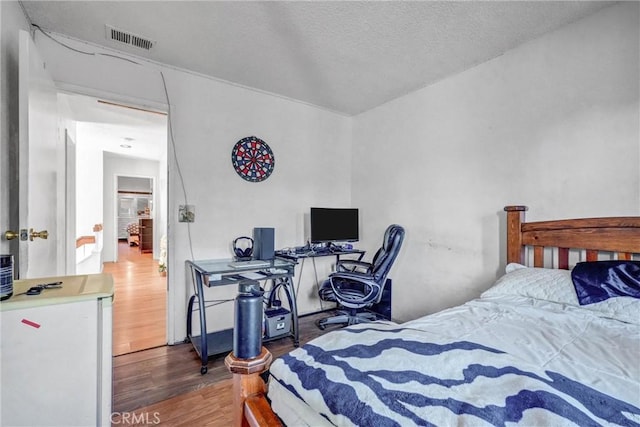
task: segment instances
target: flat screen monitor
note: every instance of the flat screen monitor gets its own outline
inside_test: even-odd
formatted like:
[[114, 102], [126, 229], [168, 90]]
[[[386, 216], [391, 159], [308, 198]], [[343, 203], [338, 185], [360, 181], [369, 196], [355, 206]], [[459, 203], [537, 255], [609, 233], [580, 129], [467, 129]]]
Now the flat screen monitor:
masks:
[[359, 240], [359, 214], [357, 208], [324, 208], [312, 207], [310, 210], [310, 231], [312, 243], [341, 242], [351, 242]]

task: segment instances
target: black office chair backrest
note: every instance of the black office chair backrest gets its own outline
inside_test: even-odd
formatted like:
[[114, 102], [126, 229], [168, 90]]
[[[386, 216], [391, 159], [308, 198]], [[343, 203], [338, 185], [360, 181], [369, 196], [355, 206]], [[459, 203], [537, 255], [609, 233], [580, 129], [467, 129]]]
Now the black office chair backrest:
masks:
[[393, 224], [386, 228], [383, 240], [383, 245], [376, 253], [372, 261], [372, 272], [374, 279], [378, 284], [383, 285], [390, 270], [400, 250], [404, 237], [405, 231], [403, 227], [397, 224]]

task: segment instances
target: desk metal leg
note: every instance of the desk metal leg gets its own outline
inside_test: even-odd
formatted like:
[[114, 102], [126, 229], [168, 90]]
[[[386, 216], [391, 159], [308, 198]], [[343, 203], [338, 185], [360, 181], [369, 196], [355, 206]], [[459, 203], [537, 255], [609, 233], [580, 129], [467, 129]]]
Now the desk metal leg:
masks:
[[[319, 295], [319, 290], [320, 288], [318, 276], [317, 269], [315, 261], [315, 258], [311, 258], [312, 260], [313, 267], [314, 271], [315, 282], [316, 288], [316, 295]], [[324, 310], [323, 304], [323, 300], [319, 298], [321, 312], [323, 310]]]
[[190, 340], [193, 340], [192, 329], [192, 319], [193, 305], [196, 299], [198, 303], [200, 326], [200, 346], [201, 368], [201, 374], [206, 374], [208, 370], [208, 349], [207, 338], [206, 319], [205, 302], [203, 296], [202, 278], [199, 274], [195, 274], [195, 280], [196, 290], [195, 295], [191, 296], [188, 306], [187, 321], [187, 334]]
[[300, 270], [298, 276], [297, 284], [296, 289], [296, 297], [299, 293], [299, 291], [302, 277], [303, 273], [304, 264], [305, 262], [305, 258], [302, 258], [300, 264]]
[[294, 346], [297, 347], [299, 346], [299, 337], [298, 314], [296, 296], [293, 282], [290, 276], [286, 278], [282, 279], [285, 283], [285, 289], [291, 312], [292, 318], [293, 330]]
[[207, 334], [206, 319], [205, 302], [201, 292], [198, 298], [198, 302], [200, 311], [200, 322], [201, 336], [200, 334], [201, 342], [201, 374], [203, 375], [207, 373], [208, 369], [207, 367], [208, 363], [208, 353]]
[[192, 321], [193, 305], [195, 301], [196, 297], [196, 295], [192, 295], [189, 300], [188, 304], [187, 317], [187, 336], [190, 341], [192, 334]]

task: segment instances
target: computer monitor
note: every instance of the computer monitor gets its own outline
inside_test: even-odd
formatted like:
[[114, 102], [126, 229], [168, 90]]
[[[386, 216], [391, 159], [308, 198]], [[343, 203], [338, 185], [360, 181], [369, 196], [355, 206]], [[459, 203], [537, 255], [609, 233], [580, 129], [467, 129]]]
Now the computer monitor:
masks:
[[357, 208], [326, 208], [312, 207], [310, 210], [310, 239], [312, 243], [347, 242], [359, 241], [359, 213]]

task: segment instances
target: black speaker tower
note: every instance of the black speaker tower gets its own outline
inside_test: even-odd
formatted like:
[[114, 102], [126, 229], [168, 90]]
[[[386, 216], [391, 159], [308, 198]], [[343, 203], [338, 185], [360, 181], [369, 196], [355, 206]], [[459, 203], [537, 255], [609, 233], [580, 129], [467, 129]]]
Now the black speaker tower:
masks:
[[253, 253], [254, 259], [261, 260], [272, 260], [275, 255], [275, 232], [274, 228], [253, 228], [253, 238], [254, 242]]

